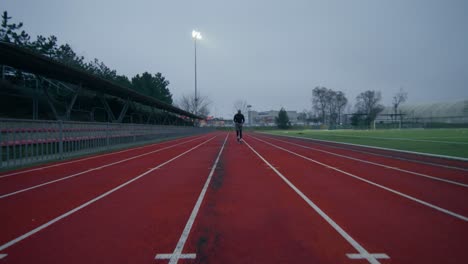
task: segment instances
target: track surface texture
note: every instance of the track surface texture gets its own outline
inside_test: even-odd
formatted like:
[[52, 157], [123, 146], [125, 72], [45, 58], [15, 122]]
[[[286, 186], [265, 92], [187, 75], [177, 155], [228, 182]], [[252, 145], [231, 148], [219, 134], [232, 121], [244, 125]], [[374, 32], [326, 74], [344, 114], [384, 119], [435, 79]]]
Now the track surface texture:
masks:
[[0, 173], [0, 263], [288, 263], [464, 263], [468, 247], [468, 162], [424, 157], [404, 153], [379, 151], [313, 141], [247, 132], [242, 143], [238, 143], [233, 132], [216, 132], [208, 134], [178, 139], [121, 151], [14, 171]]

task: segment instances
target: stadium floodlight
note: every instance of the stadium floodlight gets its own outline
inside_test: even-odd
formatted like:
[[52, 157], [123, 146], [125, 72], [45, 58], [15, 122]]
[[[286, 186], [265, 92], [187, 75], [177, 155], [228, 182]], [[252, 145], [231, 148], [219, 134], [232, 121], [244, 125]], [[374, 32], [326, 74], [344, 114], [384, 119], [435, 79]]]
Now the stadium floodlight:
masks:
[[195, 30], [193, 30], [192, 33], [192, 38], [196, 40], [198, 40], [202, 39], [201, 33]]

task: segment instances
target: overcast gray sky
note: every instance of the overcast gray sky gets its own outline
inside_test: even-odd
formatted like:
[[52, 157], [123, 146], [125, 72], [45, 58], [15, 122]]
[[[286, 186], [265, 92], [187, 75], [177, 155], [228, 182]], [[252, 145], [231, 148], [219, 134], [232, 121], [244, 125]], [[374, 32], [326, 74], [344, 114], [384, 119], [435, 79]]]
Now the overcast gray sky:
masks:
[[152, 73], [161, 72], [171, 82], [170, 89], [176, 100], [183, 94], [194, 93], [193, 44], [191, 37], [191, 29], [199, 29], [204, 39], [198, 44], [198, 87], [201, 94], [209, 97], [213, 102], [211, 109], [216, 116], [232, 117], [234, 100], [246, 100], [256, 110], [277, 110], [281, 107], [298, 111], [311, 108], [311, 90], [318, 85], [343, 91], [352, 102], [359, 92], [367, 90], [381, 90], [385, 104], [390, 104], [392, 96], [402, 87], [409, 93], [408, 103], [419, 103], [468, 99], [468, 0], [341, 0], [292, 0], [288, 1], [266, 0], [199, 0], [195, 1], [165, 0], [0, 0], [0, 10], [7, 10], [14, 20], [24, 22], [26, 31], [32, 35], [56, 35], [61, 43], [69, 43], [78, 54], [85, 56], [87, 60], [98, 58], [119, 73], [131, 77], [146, 70]]

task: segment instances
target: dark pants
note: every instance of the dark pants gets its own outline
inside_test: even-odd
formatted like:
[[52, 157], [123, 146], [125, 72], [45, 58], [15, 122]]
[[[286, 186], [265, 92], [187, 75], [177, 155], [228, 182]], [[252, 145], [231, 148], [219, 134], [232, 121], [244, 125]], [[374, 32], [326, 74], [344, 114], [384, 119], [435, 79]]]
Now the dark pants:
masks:
[[242, 138], [242, 124], [237, 123], [235, 124], [236, 130], [236, 135], [238, 138]]

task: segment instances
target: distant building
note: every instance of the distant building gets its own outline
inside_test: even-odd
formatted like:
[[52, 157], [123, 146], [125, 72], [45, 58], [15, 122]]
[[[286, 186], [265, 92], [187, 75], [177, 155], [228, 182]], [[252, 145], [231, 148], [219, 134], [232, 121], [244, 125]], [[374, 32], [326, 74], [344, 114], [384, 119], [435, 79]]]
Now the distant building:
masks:
[[[275, 110], [271, 110], [269, 111], [260, 111], [262, 112], [254, 111], [249, 111], [247, 120], [248, 119], [247, 123], [250, 125], [255, 126], [274, 126], [276, 125], [275, 120], [276, 117], [278, 117], [279, 111]], [[298, 123], [298, 115], [297, 111], [286, 111], [289, 118], [291, 124], [294, 125]], [[250, 120], [251, 122], [248, 121]]]
[[207, 118], [207, 120], [203, 120], [203, 125], [201, 126], [208, 127], [232, 127], [233, 125], [233, 121], [220, 118], [216, 118], [210, 117], [212, 118]]

